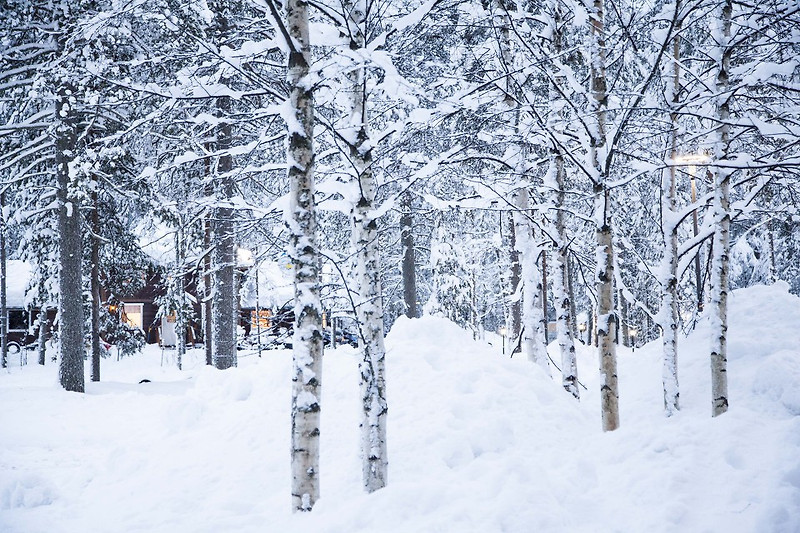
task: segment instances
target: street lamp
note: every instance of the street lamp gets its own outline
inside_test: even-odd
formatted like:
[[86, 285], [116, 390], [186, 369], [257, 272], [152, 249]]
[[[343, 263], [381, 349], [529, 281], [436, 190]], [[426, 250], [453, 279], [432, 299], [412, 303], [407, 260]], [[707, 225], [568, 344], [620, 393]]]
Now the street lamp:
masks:
[[632, 350], [632, 352], [635, 352], [636, 342], [636, 337], [638, 332], [637, 328], [633, 327], [629, 328], [629, 334], [631, 338]]
[[580, 333], [580, 339], [581, 343], [585, 344], [584, 335], [584, 334], [587, 329], [587, 325], [585, 322], [581, 322], [578, 326], [578, 329]]
[[502, 339], [502, 354], [505, 355], [505, 341], [507, 333], [507, 330], [505, 326], [500, 326], [497, 332], [501, 335]]

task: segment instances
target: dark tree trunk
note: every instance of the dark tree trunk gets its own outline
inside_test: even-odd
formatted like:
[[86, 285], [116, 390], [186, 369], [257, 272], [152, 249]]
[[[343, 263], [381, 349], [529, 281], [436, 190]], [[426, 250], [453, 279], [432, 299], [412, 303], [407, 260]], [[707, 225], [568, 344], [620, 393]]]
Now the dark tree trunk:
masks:
[[[236, 280], [235, 276], [236, 258], [234, 222], [234, 210], [224, 203], [230, 200], [236, 193], [235, 181], [231, 173], [233, 166], [232, 156], [224, 152], [232, 146], [232, 129], [229, 119], [232, 101], [227, 97], [217, 98], [217, 106], [222, 122], [217, 128], [217, 150], [220, 154], [217, 170], [217, 202], [224, 202], [214, 209], [213, 233], [212, 272], [213, 283], [212, 304], [212, 341], [214, 366], [219, 369], [226, 369], [237, 365], [236, 343], [237, 307]], [[219, 17], [220, 32], [224, 35], [228, 32], [228, 25], [224, 17]]]
[[0, 367], [6, 368], [8, 364], [8, 320], [7, 297], [7, 265], [6, 242], [5, 200], [5, 191], [0, 192]]
[[46, 337], [48, 321], [47, 312], [47, 308], [43, 306], [39, 309], [39, 314], [37, 319], [38, 323], [38, 363], [43, 366], [45, 365], [46, 353]]
[[415, 261], [415, 253], [413, 233], [413, 224], [412, 197], [410, 193], [406, 193], [402, 199], [402, 212], [400, 220], [402, 245], [403, 249], [402, 269], [403, 289], [405, 309], [406, 316], [410, 318], [416, 318], [418, 315], [417, 305]]
[[81, 277], [82, 243], [80, 208], [80, 199], [69, 194], [69, 164], [76, 147], [76, 118], [68, 97], [74, 93], [74, 89], [63, 83], [57, 90], [57, 115], [55, 166], [57, 180], [59, 251], [59, 319], [60, 359], [59, 376], [61, 386], [69, 391], [84, 392], [84, 343], [83, 339], [84, 317], [82, 302], [82, 281]]
[[91, 214], [91, 272], [90, 276], [91, 304], [91, 381], [100, 382], [100, 286], [99, 271], [100, 251], [99, 234], [100, 230], [99, 219], [99, 215], [98, 194], [96, 188], [98, 183], [95, 177], [95, 189], [92, 193], [93, 208]]
[[542, 316], [542, 333], [543, 341], [546, 346], [549, 342], [548, 321], [548, 296], [547, 283], [548, 285], [547, 276], [547, 254], [546, 250], [542, 250], [541, 271], [542, 272], [541, 279], [541, 294]]

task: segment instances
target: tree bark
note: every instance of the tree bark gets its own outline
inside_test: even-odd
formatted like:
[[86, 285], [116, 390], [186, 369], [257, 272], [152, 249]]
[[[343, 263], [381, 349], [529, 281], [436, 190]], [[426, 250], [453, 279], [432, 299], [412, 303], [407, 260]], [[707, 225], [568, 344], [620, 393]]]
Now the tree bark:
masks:
[[[571, 290], [568, 249], [565, 219], [565, 178], [564, 157], [558, 143], [552, 142], [549, 149], [549, 166], [546, 180], [550, 193], [550, 201], [554, 209], [551, 227], [551, 235], [554, 240], [551, 278], [553, 290], [553, 301], [556, 314], [556, 323], [557, 339], [560, 353], [562, 376], [562, 386], [578, 400], [580, 396], [578, 384], [576, 356], [574, 342], [574, 304]], [[562, 124], [565, 103], [561, 93], [566, 82], [564, 76], [554, 73], [549, 88], [549, 104], [548, 127], [552, 134], [560, 136], [562, 132]], [[550, 2], [550, 57], [557, 58], [562, 54], [563, 30], [563, 16], [559, 0]]]
[[547, 274], [548, 270], [547, 251], [544, 247], [541, 251], [541, 274], [539, 282], [540, 302], [542, 308], [541, 315], [541, 325], [540, 330], [545, 347], [549, 344], [548, 317], [548, 305]]
[[618, 290], [617, 296], [618, 300], [620, 326], [619, 330], [622, 338], [622, 345], [626, 347], [631, 347], [629, 320], [627, 303], [622, 290]]
[[185, 245], [183, 237], [183, 223], [181, 219], [175, 235], [176, 253], [176, 287], [178, 308], [176, 311], [176, 338], [177, 366], [179, 370], [182, 370], [182, 365], [186, 350], [186, 336], [187, 322], [186, 317], [184, 263], [185, 259], [184, 249]]
[[295, 295], [295, 326], [293, 340], [292, 434], [291, 439], [292, 505], [293, 511], [311, 511], [320, 495], [319, 470], [320, 407], [322, 368], [322, 317], [319, 290], [320, 285], [319, 254], [317, 247], [313, 171], [314, 161], [313, 138], [314, 114], [312, 86], [307, 79], [311, 57], [309, 38], [308, 5], [304, 0], [286, 0], [286, 27], [293, 44], [288, 59], [288, 78], [292, 116], [289, 122], [287, 154], [289, 183], [291, 187], [288, 218], [290, 235], [289, 256], [293, 259]]
[[536, 262], [539, 251], [534, 242], [533, 225], [530, 220], [528, 190], [523, 187], [516, 192], [514, 197], [515, 209], [514, 216], [516, 240], [521, 262], [522, 304], [522, 349], [527, 359], [539, 365], [549, 373], [549, 363], [541, 329], [542, 322], [541, 291], [541, 283], [540, 272]]
[[57, 89], [56, 116], [56, 138], [55, 169], [57, 180], [59, 251], [59, 325], [60, 355], [59, 378], [61, 386], [68, 391], [84, 393], [84, 343], [83, 339], [84, 317], [82, 302], [82, 278], [81, 274], [82, 244], [80, 201], [70, 184], [69, 164], [76, 148], [76, 127], [77, 119], [70, 97], [76, 91], [66, 83], [62, 83]]
[[510, 316], [508, 337], [515, 346], [521, 334], [522, 315], [521, 289], [521, 268], [520, 255], [517, 245], [516, 231], [513, 212], [509, 218], [509, 224], [510, 268], [510, 287], [511, 299], [509, 312]]
[[0, 368], [7, 368], [8, 364], [8, 319], [7, 296], [7, 267], [6, 234], [7, 228], [6, 224], [5, 201], [6, 195], [5, 191], [1, 191], [0, 194]]
[[[388, 408], [385, 384], [385, 350], [383, 338], [383, 313], [377, 219], [375, 217], [374, 206], [376, 189], [372, 167], [373, 156], [372, 143], [369, 136], [366, 85], [366, 71], [362, 65], [348, 73], [350, 105], [346, 136], [348, 140], [350, 161], [360, 193], [352, 212], [352, 236], [356, 260], [356, 286], [358, 290], [357, 312], [360, 330], [360, 347], [362, 358], [360, 363], [362, 406], [362, 481], [366, 492], [373, 492], [386, 486], [388, 473], [386, 433]], [[365, 48], [366, 3], [362, 0], [345, 3], [351, 50], [359, 50]]]
[[204, 289], [202, 309], [202, 314], [204, 345], [206, 360], [206, 365], [213, 365], [213, 352], [212, 345], [213, 331], [212, 318], [212, 295], [213, 293], [211, 275], [211, 268], [212, 224], [208, 215], [204, 219], [204, 244], [205, 256], [203, 260], [203, 283]]
[[403, 253], [402, 264], [402, 275], [405, 313], [408, 318], [414, 318], [418, 317], [417, 302], [416, 277], [415, 264], [415, 252], [413, 230], [413, 198], [408, 191], [403, 196], [401, 202], [401, 207], [402, 211], [400, 219], [401, 235]]
[[38, 325], [38, 364], [44, 366], [46, 357], [46, 337], [48, 320], [47, 313], [47, 308], [41, 305], [37, 319]]
[[[727, 385], [727, 307], [730, 242], [730, 170], [719, 164], [712, 164], [712, 170], [715, 186], [713, 204], [715, 227], [711, 276], [711, 336], [712, 416], [716, 417], [726, 412], [729, 404]], [[714, 155], [715, 163], [726, 160], [728, 156], [730, 139], [729, 124], [731, 95], [727, 93], [731, 51], [730, 40], [731, 34], [732, 0], [723, 0], [713, 33], [719, 53], [716, 80], [716, 120], [718, 125], [715, 132]]]
[[616, 319], [614, 311], [614, 258], [610, 190], [607, 183], [605, 124], [607, 108], [607, 91], [605, 65], [605, 33], [603, 0], [594, 0], [593, 9], [589, 17], [591, 28], [590, 44], [591, 60], [590, 76], [591, 90], [590, 106], [594, 118], [591, 131], [589, 156], [593, 185], [596, 244], [596, 270], [597, 296], [596, 339], [599, 353], [600, 367], [602, 426], [604, 431], [612, 431], [619, 427], [617, 367], [615, 339], [616, 333]]
[[[232, 127], [230, 122], [231, 100], [228, 96], [218, 97], [216, 103], [221, 122], [217, 127], [217, 136], [216, 149], [219, 154], [216, 179], [217, 205], [214, 210], [212, 238], [213, 242], [212, 263], [212, 354], [214, 365], [218, 370], [237, 366], [236, 337], [238, 298], [236, 287], [236, 249], [234, 219], [234, 209], [228, 204], [236, 192], [235, 180], [232, 174], [233, 164], [232, 156], [227, 151], [232, 147]], [[221, 35], [227, 35], [230, 30], [228, 22], [224, 14], [218, 14], [218, 30]]]
[[[669, 417], [677, 413], [679, 409], [678, 354], [677, 350], [678, 310], [678, 242], [676, 208], [676, 168], [674, 163], [678, 156], [677, 150], [678, 136], [678, 92], [680, 88], [680, 41], [677, 35], [673, 39], [673, 55], [672, 68], [665, 80], [665, 85], [668, 89], [667, 96], [670, 106], [670, 121], [671, 125], [669, 153], [670, 164], [662, 174], [661, 207], [661, 219], [664, 254], [662, 265], [660, 325], [663, 333], [662, 341], [663, 351], [662, 379], [665, 415]], [[678, 6], [676, 1], [675, 8], [676, 19]], [[678, 25], [675, 32], [679, 33], [680, 28]]]
[[100, 298], [100, 236], [98, 192], [99, 181], [93, 176], [92, 202], [93, 206], [91, 214], [91, 268], [90, 275], [91, 309], [91, 381], [100, 382], [100, 309], [101, 305]]

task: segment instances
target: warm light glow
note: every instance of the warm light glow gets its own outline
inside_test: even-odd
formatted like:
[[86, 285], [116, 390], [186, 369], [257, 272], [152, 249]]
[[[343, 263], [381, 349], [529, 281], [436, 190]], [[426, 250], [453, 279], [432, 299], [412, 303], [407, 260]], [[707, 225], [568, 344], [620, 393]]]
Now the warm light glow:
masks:
[[507, 331], [506, 327], [502, 326], [498, 329], [498, 333], [503, 337], [505, 337], [507, 333]]
[[685, 155], [680, 155], [674, 158], [673, 162], [680, 165], [705, 164], [709, 163], [711, 160], [710, 156], [706, 154], [683, 154]]
[[587, 327], [586, 323], [580, 323], [578, 326], [579, 331], [582, 332], [586, 331]]
[[113, 305], [109, 305], [108, 309], [111, 314], [116, 313], [117, 310], [117, 306], [112, 304]]
[[629, 331], [630, 336], [632, 337], [636, 337], [637, 333], [637, 329], [635, 328], [630, 328]]
[[254, 259], [253, 253], [249, 249], [243, 248], [237, 248], [236, 252], [238, 265], [243, 266], [248, 266], [253, 265]]

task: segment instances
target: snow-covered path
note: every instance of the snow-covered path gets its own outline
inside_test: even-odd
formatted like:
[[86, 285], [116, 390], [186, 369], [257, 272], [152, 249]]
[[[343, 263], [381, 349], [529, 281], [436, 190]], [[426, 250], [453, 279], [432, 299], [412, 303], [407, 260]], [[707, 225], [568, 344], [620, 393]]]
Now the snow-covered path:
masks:
[[663, 418], [658, 343], [631, 352], [620, 348], [621, 430], [605, 435], [600, 430], [595, 353], [579, 346], [579, 378], [588, 388], [579, 405], [539, 368], [518, 357], [502, 358], [500, 347], [472, 341], [468, 334], [442, 318], [400, 319], [387, 339], [390, 479], [387, 488], [369, 496], [360, 490], [357, 354], [347, 347], [325, 353], [323, 382], [322, 498], [311, 515], [291, 515], [289, 493], [290, 352], [276, 351], [242, 357], [238, 368], [221, 372], [202, 366], [202, 351], [190, 352], [186, 371], [161, 366], [158, 349], [124, 361], [103, 360], [102, 384], [88, 383], [86, 395], [67, 393], [58, 388], [55, 365], [14, 367], [0, 375], [0, 531], [20, 533], [101, 531], [106, 532], [499, 532], [800, 532], [800, 303], [782, 284], [736, 291], [732, 296], [730, 378], [731, 411], [711, 420], [707, 330], [703, 324], [679, 345], [682, 412], [671, 420]]

